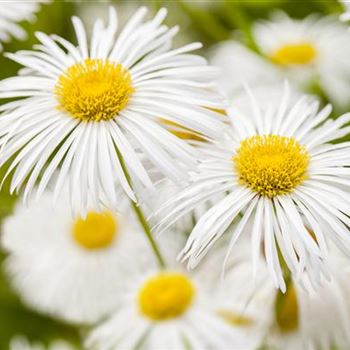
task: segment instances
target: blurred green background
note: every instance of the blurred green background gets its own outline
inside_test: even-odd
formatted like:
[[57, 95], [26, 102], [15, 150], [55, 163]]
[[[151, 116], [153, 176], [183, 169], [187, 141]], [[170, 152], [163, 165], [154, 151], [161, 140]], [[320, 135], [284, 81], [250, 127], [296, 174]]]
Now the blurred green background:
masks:
[[[14, 41], [4, 45], [4, 51], [13, 52], [22, 49], [30, 49], [36, 42], [34, 34], [37, 30], [49, 33], [55, 33], [74, 41], [72, 26], [70, 20], [71, 15], [80, 15], [88, 25], [92, 22], [97, 14], [107, 18], [107, 8], [112, 4], [117, 7], [122, 23], [126, 21], [135, 8], [142, 4], [146, 5], [154, 11], [163, 6], [169, 9], [167, 21], [169, 25], [179, 24], [181, 29], [176, 45], [191, 41], [203, 41], [204, 47], [201, 53], [205, 55], [208, 48], [220, 41], [235, 37], [245, 42], [251, 49], [256, 50], [256, 46], [251, 34], [251, 25], [258, 19], [267, 18], [273, 10], [279, 9], [283, 10], [293, 17], [302, 18], [312, 13], [317, 13], [321, 15], [338, 14], [342, 12], [342, 5], [335, 0], [321, 1], [290, 0], [202, 1], [154, 1], [82, 1], [78, 2], [56, 1], [43, 5], [41, 10], [36, 16], [36, 20], [31, 23], [25, 22], [21, 24], [28, 33], [28, 39], [24, 41]], [[78, 328], [38, 314], [21, 304], [20, 300], [11, 289], [2, 268], [0, 274], [0, 350], [9, 349], [9, 342], [11, 338], [18, 334], [26, 336], [30, 341], [39, 341], [46, 345], [57, 338], [67, 340], [80, 349]], [[8, 194], [8, 184], [6, 184], [0, 194], [0, 222], [11, 212], [16, 199]], [[0, 79], [15, 75], [19, 66], [0, 54]], [[0, 264], [5, 256], [0, 251]]]

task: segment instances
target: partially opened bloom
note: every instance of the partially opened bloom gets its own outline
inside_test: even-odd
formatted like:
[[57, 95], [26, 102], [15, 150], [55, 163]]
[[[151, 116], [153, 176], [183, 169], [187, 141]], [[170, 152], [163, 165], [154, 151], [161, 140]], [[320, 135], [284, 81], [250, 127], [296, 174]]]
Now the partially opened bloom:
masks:
[[0, 52], [2, 49], [1, 41], [2, 43], [10, 41], [11, 37], [15, 37], [17, 39], [26, 39], [26, 33], [24, 29], [17, 23], [25, 20], [29, 21], [33, 20], [34, 14], [39, 11], [40, 7], [40, 3], [44, 1], [36, 0], [31, 1], [2, 1], [0, 4]]
[[276, 328], [268, 338], [269, 345], [273, 348], [288, 350], [300, 349], [315, 350], [317, 349], [328, 350], [332, 348], [347, 349], [350, 343], [350, 334], [349, 329], [350, 325], [349, 310], [349, 306], [347, 296], [350, 288], [344, 289], [339, 285], [339, 281], [335, 280], [320, 287], [317, 292], [311, 294], [306, 292], [293, 283], [289, 284], [286, 294], [278, 294], [276, 309], [277, 309]]
[[[231, 292], [235, 289], [229, 288], [225, 285], [220, 287], [220, 283], [208, 283], [208, 269], [201, 274], [187, 273], [178, 267], [170, 268], [160, 271], [148, 267], [135, 276], [130, 276], [124, 297], [119, 298], [119, 304], [111, 317], [95, 328], [87, 338], [86, 347], [93, 349], [133, 349], [138, 346], [143, 350], [160, 350], [167, 349], [171, 350], [200, 349], [254, 349], [260, 344], [263, 334], [261, 324], [262, 320], [259, 312], [253, 308], [247, 308], [247, 301], [250, 295], [246, 284], [245, 295], [239, 295]], [[230, 282], [241, 285], [247, 275], [240, 272]]]
[[196, 150], [183, 140], [166, 130], [160, 118], [173, 122], [209, 137], [218, 136], [222, 129], [218, 114], [208, 108], [222, 108], [223, 100], [212, 91], [212, 81], [217, 69], [207, 66], [204, 58], [188, 53], [202, 46], [197, 43], [171, 50], [171, 41], [179, 28], [169, 28], [162, 24], [167, 12], [162, 8], [151, 21], [143, 21], [147, 11], [143, 6], [131, 18], [116, 39], [118, 23], [116, 11], [111, 7], [107, 26], [100, 20], [96, 20], [89, 42], [81, 19], [74, 17], [73, 22], [78, 42], [78, 47], [59, 36], [37, 33], [40, 44], [35, 47], [36, 51], [22, 51], [7, 56], [24, 66], [21, 75], [0, 82], [0, 97], [17, 98], [1, 107], [0, 126], [0, 166], [15, 155], [9, 170], [13, 172], [11, 191], [18, 190], [24, 186], [24, 200], [29, 196], [39, 178], [37, 197], [41, 195], [57, 169], [59, 173], [55, 182], [55, 195], [58, 195], [64, 183], [69, 183], [73, 207], [85, 216], [87, 203], [93, 202], [97, 208], [102, 203], [110, 207], [117, 206], [117, 192], [120, 184], [131, 199], [137, 200], [123, 168], [122, 158], [132, 179], [144, 187], [151, 188], [152, 183], [143, 161], [148, 159], [165, 175], [178, 182], [187, 178], [186, 173], [196, 165]]
[[[255, 272], [261, 247], [263, 247], [267, 264], [275, 285], [284, 290], [285, 286], [280, 265], [279, 252], [294, 275], [300, 275], [305, 269], [315, 283], [321, 281], [323, 259], [327, 253], [327, 245], [332, 240], [340, 249], [350, 253], [350, 238], [348, 231], [350, 220], [345, 213], [350, 212], [350, 197], [348, 193], [350, 170], [350, 145], [346, 142], [335, 144], [330, 143], [348, 134], [350, 129], [346, 125], [350, 120], [350, 114], [346, 114], [335, 120], [327, 120], [332, 108], [328, 105], [318, 113], [318, 103], [302, 97], [296, 102], [290, 105], [288, 85], [280, 103], [273, 102], [268, 108], [260, 109], [259, 103], [248, 89], [251, 100], [251, 113], [243, 112], [233, 106], [228, 111], [232, 124], [227, 135], [211, 145], [207, 144], [205, 151], [207, 155], [199, 167], [199, 173], [192, 176], [192, 183], [166, 204], [161, 211], [172, 205], [174, 209], [166, 213], [159, 227], [164, 229], [202, 203], [219, 194], [227, 194], [224, 198], [218, 201], [201, 217], [192, 231], [182, 254], [183, 259], [188, 261], [189, 267], [195, 267], [211, 248], [214, 243], [227, 232], [232, 237], [228, 252], [230, 253], [243, 231], [251, 237], [252, 254]], [[246, 225], [253, 221], [252, 229]], [[310, 229], [315, 233], [310, 234]]]
[[[349, 261], [336, 249], [331, 249], [327, 261], [330, 276], [330, 281], [328, 281], [314, 291], [306, 291], [293, 278], [289, 280], [286, 293], [277, 292], [275, 296], [274, 315], [274, 326], [271, 333], [268, 337], [268, 345], [274, 348], [286, 350], [302, 349], [313, 350], [345, 349], [349, 348], [350, 342], [350, 319], [349, 315], [350, 305], [348, 299], [349, 290], [350, 286], [349, 281], [349, 269], [347, 266]], [[273, 287], [265, 284], [264, 288], [266, 294], [274, 295]], [[270, 294], [266, 291], [270, 288]]]
[[110, 312], [117, 303], [117, 294], [121, 292], [125, 274], [143, 264], [156, 266], [155, 258], [133, 213], [126, 198], [121, 200], [115, 212], [105, 211], [100, 213], [89, 211], [85, 220], [79, 217], [73, 218], [67, 205], [68, 197], [66, 192], [53, 208], [53, 195], [51, 191], [46, 191], [38, 202], [25, 206], [19, 202], [13, 215], [6, 219], [3, 226], [2, 245], [8, 255], [5, 266], [11, 282], [23, 300], [32, 307], [42, 312], [51, 314], [72, 322], [83, 323], [95, 322]]
[[[268, 272], [260, 256], [257, 279], [254, 288], [249, 287], [253, 282], [249, 273], [252, 269], [251, 261], [246, 254], [244, 245], [240, 245], [240, 251], [236, 252], [240, 257], [240, 263], [233, 269], [227, 272], [226, 278], [231, 278], [232, 272], [234, 276], [232, 290], [242, 289], [242, 291], [253, 290], [251, 298], [254, 302], [252, 307], [265, 315], [265, 332], [264, 343], [260, 346], [267, 349], [286, 350], [292, 350], [296, 349], [311, 350], [348, 349], [350, 342], [350, 319], [349, 315], [350, 305], [348, 300], [349, 288], [349, 274], [350, 270], [348, 266], [349, 260], [332, 245], [327, 258], [327, 269], [329, 273], [329, 280], [315, 290], [309, 284], [309, 278], [305, 272], [302, 275], [303, 285], [286, 271], [287, 279], [287, 286], [285, 294], [275, 288], [268, 276]], [[239, 286], [234, 282], [238, 276]]]

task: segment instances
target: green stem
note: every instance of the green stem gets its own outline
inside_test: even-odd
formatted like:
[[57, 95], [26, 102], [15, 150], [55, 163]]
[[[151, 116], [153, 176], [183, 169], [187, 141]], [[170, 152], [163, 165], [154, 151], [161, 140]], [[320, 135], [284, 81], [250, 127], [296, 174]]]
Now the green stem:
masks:
[[136, 203], [132, 201], [132, 205], [135, 212], [145, 233], [152, 248], [155, 254], [158, 261], [159, 265], [161, 268], [165, 268], [165, 262], [162, 256], [159, 248], [153, 237], [151, 230], [148, 224], [143, 212], [140, 207]]
[[[165, 261], [157, 244], [153, 237], [150, 227], [142, 210], [135, 202], [131, 200], [131, 203], [137, 217], [149, 242], [152, 249], [157, 259], [158, 263], [161, 268], [165, 268], [166, 266]], [[121, 165], [123, 172], [128, 183], [132, 189], [132, 182], [131, 177], [128, 171], [123, 158], [119, 150], [116, 148], [117, 155]]]

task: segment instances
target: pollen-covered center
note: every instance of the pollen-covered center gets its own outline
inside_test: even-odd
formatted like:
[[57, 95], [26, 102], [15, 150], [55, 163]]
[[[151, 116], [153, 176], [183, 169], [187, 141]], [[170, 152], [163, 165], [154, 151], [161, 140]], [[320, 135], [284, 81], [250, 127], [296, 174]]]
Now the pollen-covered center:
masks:
[[250, 137], [242, 141], [237, 151], [237, 153], [233, 158], [235, 168], [238, 174], [240, 183], [250, 188], [262, 196], [272, 198], [278, 195], [286, 194], [290, 192], [304, 180], [307, 178], [307, 171], [310, 157], [304, 146], [300, 145], [298, 141], [293, 138], [274, 135], [259, 135]]
[[60, 76], [55, 87], [55, 93], [59, 103], [58, 108], [68, 113], [73, 117], [87, 122], [92, 121], [110, 120], [116, 116], [126, 106], [133, 91], [132, 83], [130, 74], [128, 70], [123, 68], [121, 64], [114, 63], [107, 60], [97, 59], [87, 59], [81, 63], [78, 63], [68, 68], [65, 73]]
[[117, 223], [114, 215], [107, 211], [102, 213], [92, 212], [88, 212], [86, 219], [79, 218], [74, 221], [72, 228], [72, 234], [73, 238], [77, 244], [84, 248], [88, 250], [95, 250], [105, 248], [111, 245], [117, 233]]
[[195, 294], [195, 289], [192, 283], [185, 275], [178, 273], [161, 273], [148, 279], [141, 288], [138, 295], [138, 303], [140, 312], [145, 316], [155, 321], [160, 321], [178, 317], [185, 313], [191, 304]]
[[315, 47], [310, 43], [300, 43], [298, 44], [287, 44], [282, 46], [272, 53], [271, 60], [278, 64], [285, 65], [303, 65], [311, 63], [317, 56], [317, 52]]

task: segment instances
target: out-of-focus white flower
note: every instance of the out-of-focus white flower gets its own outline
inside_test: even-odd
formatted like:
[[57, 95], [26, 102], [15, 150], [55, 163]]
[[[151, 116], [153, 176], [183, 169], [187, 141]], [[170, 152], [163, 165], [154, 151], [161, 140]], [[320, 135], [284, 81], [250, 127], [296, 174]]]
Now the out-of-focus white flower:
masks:
[[[349, 313], [350, 307], [348, 296], [350, 291], [349, 278], [350, 269], [347, 266], [349, 261], [336, 249], [330, 251], [327, 261], [327, 265], [330, 275], [330, 280], [325, 283], [315, 291], [305, 291], [294, 278], [288, 282], [287, 292], [283, 294], [279, 292], [276, 296], [275, 309], [275, 325], [267, 339], [267, 343], [273, 348], [288, 350], [300, 349], [311, 350], [328, 350], [332, 348], [343, 349], [348, 349], [350, 345], [350, 318]], [[274, 294], [273, 289], [265, 285], [263, 288], [270, 288], [270, 296]]]
[[[213, 278], [214, 274], [208, 269], [199, 270], [194, 273], [190, 273], [177, 267], [159, 271], [146, 266], [141, 272], [128, 280], [129, 285], [123, 298], [119, 298], [119, 306], [112, 317], [96, 327], [87, 338], [86, 344], [88, 348], [96, 349], [133, 349], [137, 346], [143, 350], [184, 350], [189, 348], [194, 349], [255, 349], [261, 342], [265, 324], [261, 311], [253, 307], [253, 302], [249, 307], [247, 304], [253, 290], [247, 279], [247, 271], [243, 269], [231, 270], [231, 274], [221, 285], [218, 280]], [[234, 284], [238, 288], [231, 288]]]
[[313, 16], [308, 17], [303, 20], [297, 20], [289, 18], [285, 13], [279, 13], [270, 21], [256, 24], [253, 31], [255, 39], [263, 54], [280, 69], [281, 73], [305, 86], [312, 84], [313, 80], [316, 80], [330, 99], [336, 103], [343, 106], [349, 103], [350, 73], [350, 64], [346, 58], [350, 53], [350, 34], [346, 27], [335, 18], [330, 17], [320, 18]]
[[6, 42], [10, 41], [11, 37], [15, 37], [17, 39], [22, 40], [26, 38], [26, 34], [25, 30], [21, 28], [22, 27], [16, 23], [23, 21], [32, 21], [34, 18], [34, 14], [39, 11], [40, 7], [40, 3], [47, 2], [47, 1], [34, 0], [32, 1], [19, 1], [14, 0], [10, 1], [0, 1], [0, 52], [2, 49], [1, 42]]
[[110, 7], [108, 26], [100, 20], [95, 21], [90, 42], [80, 18], [74, 17], [73, 22], [78, 42], [78, 47], [55, 35], [37, 34], [40, 44], [35, 51], [23, 51], [7, 56], [25, 67], [22, 75], [0, 81], [0, 97], [21, 98], [1, 106], [0, 125], [0, 166], [16, 154], [8, 172], [14, 171], [11, 184], [11, 192], [24, 187], [24, 200], [32, 193], [35, 183], [39, 182], [37, 197], [42, 194], [55, 171], [59, 168], [59, 174], [55, 182], [55, 195], [59, 194], [64, 183], [68, 181], [73, 208], [84, 216], [89, 202], [93, 203], [101, 211], [101, 202], [112, 209], [118, 205], [117, 191], [120, 185], [132, 200], [136, 200], [135, 194], [124, 171], [119, 152], [132, 178], [146, 188], [152, 188], [152, 183], [143, 161], [148, 159], [166, 176], [178, 183], [187, 179], [187, 172], [196, 165], [196, 149], [167, 130], [161, 122], [160, 118], [177, 124], [209, 137], [219, 136], [223, 129], [219, 114], [207, 108], [224, 108], [223, 100], [212, 89], [217, 70], [208, 66], [206, 60], [190, 52], [202, 46], [197, 42], [175, 49], [171, 49], [171, 40], [178, 31], [178, 27], [169, 28], [162, 23], [168, 11], [161, 9], [151, 21], [143, 21], [147, 11], [143, 6], [135, 12], [116, 39], [118, 23], [116, 11]]
[[[252, 293], [249, 297], [248, 308], [255, 310], [262, 320], [264, 339], [261, 344], [262, 348], [281, 350], [292, 350], [296, 349], [309, 350], [328, 350], [332, 348], [341, 349], [348, 349], [350, 342], [350, 318], [349, 314], [350, 306], [348, 295], [350, 291], [349, 277], [350, 271], [348, 259], [332, 244], [326, 262], [328, 280], [318, 287], [312, 285], [308, 275], [304, 271], [298, 280], [287, 273], [287, 289], [285, 293], [276, 290], [269, 277], [269, 273], [265, 266], [262, 253], [259, 258], [257, 278], [254, 282], [249, 276], [253, 268], [250, 258], [248, 258], [246, 240], [239, 247], [237, 253], [230, 261], [232, 265], [225, 275], [227, 292], [247, 298], [246, 293]], [[200, 264], [199, 269], [204, 273], [209, 270]], [[212, 269], [217, 269], [218, 261], [213, 261]]]
[[25, 337], [19, 335], [12, 338], [10, 343], [9, 350], [72, 350], [76, 349], [70, 344], [65, 341], [61, 340], [56, 340], [50, 343], [51, 344], [47, 347], [39, 342], [32, 342], [32, 343]]
[[108, 314], [118, 303], [118, 295], [130, 270], [144, 264], [156, 266], [155, 258], [135, 218], [129, 210], [129, 203], [126, 197], [120, 202], [116, 212], [105, 211], [101, 213], [89, 212], [85, 220], [78, 218], [73, 219], [67, 203], [69, 197], [67, 193], [53, 206], [53, 192], [47, 191], [37, 203], [33, 203], [28, 207], [18, 204], [14, 214], [5, 221], [3, 226], [2, 245], [8, 253], [5, 265], [11, 281], [23, 300], [34, 308], [72, 322], [83, 323], [93, 322]]
[[[350, 114], [346, 114], [336, 120], [326, 120], [331, 112], [331, 105], [318, 112], [318, 102], [310, 102], [309, 97], [303, 96], [296, 102], [290, 105], [288, 84], [283, 96], [277, 104], [271, 104], [269, 108], [259, 108], [259, 102], [248, 88], [248, 92], [251, 100], [251, 109], [250, 114], [233, 106], [228, 111], [232, 124], [227, 135], [205, 149], [206, 159], [201, 162], [198, 173], [192, 176], [190, 185], [168, 201], [159, 212], [165, 214], [158, 227], [162, 231], [202, 203], [219, 194], [227, 194], [224, 198], [213, 205], [199, 220], [192, 231], [185, 247], [181, 255], [191, 268], [195, 267], [211, 248], [215, 242], [227, 232], [232, 238], [228, 248], [227, 259], [248, 223], [253, 220], [253, 229], [249, 230], [254, 271], [256, 272], [261, 244], [263, 244], [267, 264], [275, 285], [283, 290], [286, 288], [278, 257], [280, 251], [288, 267], [295, 276], [299, 276], [305, 269], [315, 284], [321, 282], [323, 273], [323, 260], [327, 255], [327, 244], [332, 241], [341, 249], [350, 254], [350, 238], [348, 231], [350, 220], [344, 213], [350, 212], [350, 199], [346, 190], [349, 186], [350, 145], [346, 141], [335, 145], [329, 143], [349, 133]], [[305, 224], [312, 229], [315, 234], [314, 240], [306, 229]], [[168, 212], [169, 205], [175, 209]]]
[[[258, 55], [238, 43], [227, 42], [219, 45], [213, 55], [212, 62], [223, 68], [222, 80], [226, 91], [230, 94], [243, 80], [253, 86], [273, 82], [277, 82], [286, 77], [300, 88], [307, 89], [316, 84], [320, 86], [331, 101], [342, 107], [349, 105], [350, 73], [350, 62], [345, 58], [350, 56], [350, 33], [347, 29], [345, 24], [339, 22], [336, 18], [328, 17], [322, 18], [311, 16], [301, 20], [292, 19], [282, 12], [278, 12], [268, 21], [256, 23], [253, 28], [253, 34], [262, 55]], [[237, 61], [242, 64], [233, 64]]]
[[[225, 286], [225, 292], [235, 296], [234, 300], [247, 300], [244, 315], [249, 315], [261, 320], [259, 334], [264, 338], [260, 344], [263, 349], [290, 350], [298, 349], [307, 350], [328, 350], [332, 348], [347, 349], [350, 343], [350, 318], [349, 314], [350, 304], [347, 297], [350, 291], [349, 277], [350, 271], [348, 258], [332, 245], [326, 263], [326, 267], [328, 278], [320, 287], [314, 285], [305, 271], [297, 278], [288, 274], [287, 289], [285, 293], [276, 290], [270, 278], [264, 262], [263, 254], [259, 254], [257, 270], [257, 276], [255, 280], [251, 279], [251, 272], [254, 268], [249, 257], [249, 239], [238, 241], [239, 247], [230, 260], [228, 268], [224, 276]], [[222, 257], [216, 251], [198, 267], [196, 274], [203, 274], [211, 285], [216, 285], [215, 278], [220, 262], [225, 254], [225, 250], [221, 248]], [[253, 229], [251, 222], [247, 230]]]
[[279, 319], [277, 322], [279, 325], [268, 339], [273, 348], [288, 350], [300, 349], [313, 350], [321, 349], [328, 350], [333, 347], [341, 349], [348, 349], [350, 342], [350, 337], [349, 330], [350, 324], [348, 298], [349, 289], [346, 291], [341, 288], [336, 280], [328, 284], [321, 286], [316, 293], [310, 294], [290, 283], [286, 294], [279, 294], [280, 307], [283, 309], [278, 312]]

